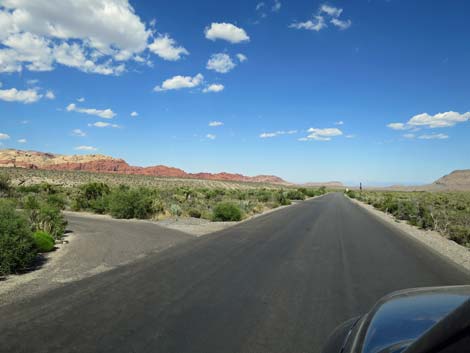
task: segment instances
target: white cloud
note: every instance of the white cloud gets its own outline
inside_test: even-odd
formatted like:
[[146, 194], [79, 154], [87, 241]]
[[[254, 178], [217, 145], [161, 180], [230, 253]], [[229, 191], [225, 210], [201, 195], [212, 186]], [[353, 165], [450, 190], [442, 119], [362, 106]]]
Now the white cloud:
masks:
[[339, 126], [344, 125], [344, 121], [338, 121], [334, 123], [334, 124]]
[[212, 140], [216, 139], [216, 135], [212, 134], [208, 134], [207, 133], [206, 138]]
[[344, 30], [348, 28], [352, 25], [352, 21], [348, 19], [346, 20], [341, 20], [339, 17], [343, 14], [343, 9], [323, 4], [319, 8], [316, 14], [313, 14], [312, 18], [304, 22], [297, 22], [293, 23], [288, 27], [296, 29], [302, 29], [315, 31], [319, 31], [329, 26], [325, 23], [328, 19], [330, 23], [342, 30]]
[[342, 30], [344, 30], [348, 28], [352, 25], [352, 21], [350, 20], [345, 20], [345, 21], [337, 19], [338, 18], [334, 18], [330, 20], [331, 23], [337, 27]]
[[184, 88], [193, 88], [198, 86], [202, 83], [204, 79], [203, 75], [200, 73], [193, 77], [189, 76], [184, 76], [178, 75], [164, 81], [161, 85], [154, 88], [154, 91], [157, 91], [176, 90]]
[[150, 51], [151, 51], [165, 60], [172, 61], [176, 61], [180, 59], [184, 55], [189, 55], [189, 52], [185, 48], [181, 46], [177, 46], [176, 41], [170, 38], [168, 34], [163, 35], [159, 35], [149, 46]]
[[211, 127], [215, 127], [222, 126], [223, 124], [223, 122], [217, 121], [212, 121], [207, 124]]
[[0, 133], [0, 140], [3, 140], [10, 139], [10, 136], [9, 135], [4, 133]]
[[104, 128], [106, 127], [119, 128], [120, 126], [116, 124], [110, 124], [112, 123], [98, 121], [92, 124], [88, 124], [88, 126], [93, 127]]
[[261, 2], [257, 4], [256, 7], [256, 11], [258, 11], [264, 7], [265, 5], [265, 3], [263, 2]]
[[334, 137], [340, 136], [344, 134], [343, 133], [340, 129], [336, 128], [326, 128], [322, 129], [316, 128], [310, 128], [307, 130], [310, 134], [305, 138], [307, 139], [302, 139], [301, 141], [311, 140], [324, 141], [329, 141]]
[[405, 123], [391, 123], [386, 126], [390, 128], [396, 130], [403, 130], [415, 128], [443, 128], [455, 126], [456, 124], [465, 122], [470, 121], [470, 111], [462, 114], [452, 111], [448, 112], [440, 113], [434, 115], [430, 115], [426, 113], [419, 114], [414, 116]]
[[23, 138], [22, 139], [18, 139], [17, 142], [21, 144], [23, 144], [27, 143], [27, 140]]
[[449, 137], [449, 136], [445, 134], [440, 133], [438, 134], [432, 134], [422, 135], [418, 136], [418, 139], [430, 140], [437, 139], [441, 140], [450, 138]]
[[84, 137], [86, 136], [86, 133], [80, 129], [74, 129], [72, 132], [72, 134], [73, 136]]
[[102, 110], [91, 108], [81, 108], [77, 107], [73, 102], [66, 107], [67, 112], [68, 111], [72, 111], [85, 114], [98, 116], [99, 117], [107, 119], [111, 119], [115, 117], [117, 115], [112, 110], [108, 108], [109, 109]]
[[268, 132], [264, 132], [259, 135], [260, 138], [271, 138], [283, 135], [290, 135], [295, 134], [299, 131], [295, 130], [290, 130], [286, 131], [282, 130], [283, 131]]
[[44, 1], [4, 0], [0, 9], [0, 41], [4, 48], [0, 50], [0, 72], [19, 72], [25, 68], [32, 71], [51, 71], [57, 63], [84, 71], [109, 75], [122, 73], [126, 68], [115, 61], [124, 61], [145, 50], [151, 33], [137, 15], [127, 0], [50, 0]]
[[203, 89], [204, 94], [205, 93], [214, 92], [220, 92], [225, 89], [224, 85], [220, 84], [212, 84]]
[[334, 17], [338, 17], [342, 14], [343, 10], [344, 9], [337, 8], [325, 4], [321, 5], [321, 6], [319, 11], [327, 14], [330, 16]]
[[246, 61], [248, 59], [247, 56], [241, 53], [237, 53], [239, 54], [236, 54], [237, 58], [241, 63]]
[[49, 90], [49, 91], [46, 92], [45, 97], [46, 98], [51, 100], [55, 99], [55, 95], [54, 92]]
[[415, 134], [411, 133], [406, 133], [408, 134], [404, 134], [403, 137], [407, 139], [413, 139], [415, 138]]
[[236, 65], [232, 60], [229, 55], [222, 53], [216, 53], [218, 54], [213, 54], [207, 63], [206, 68], [210, 70], [213, 70], [220, 73], [227, 73], [233, 69]]
[[139, 114], [135, 111], [134, 111], [129, 115], [132, 117], [137, 117]]
[[390, 129], [397, 130], [405, 130], [409, 128], [403, 123], [391, 123], [386, 126], [390, 128]]
[[26, 104], [32, 103], [36, 102], [42, 98], [42, 95], [38, 93], [38, 91], [36, 88], [24, 90], [18, 90], [15, 88], [8, 89], [0, 89], [0, 99], [9, 102], [20, 102]]
[[314, 20], [308, 20], [304, 22], [300, 22], [292, 23], [288, 28], [301, 29], [316, 31], [318, 32], [327, 26], [323, 17], [324, 16], [314, 16]]
[[77, 99], [77, 101], [82, 103], [83, 101], [84, 103], [85, 99], [84, 97], [81, 97]]
[[78, 146], [74, 149], [76, 150], [81, 151], [96, 151], [97, 149], [96, 147], [83, 145], [84, 146]]
[[280, 0], [274, 0], [274, 3], [272, 7], [272, 11], [274, 12], [278, 12], [281, 8], [282, 4], [281, 4]]
[[245, 31], [245, 30], [234, 25], [230, 23], [211, 23], [210, 27], [206, 27], [205, 32], [205, 37], [210, 40], [214, 41], [218, 39], [225, 40], [231, 43], [238, 43], [243, 42], [251, 40]]

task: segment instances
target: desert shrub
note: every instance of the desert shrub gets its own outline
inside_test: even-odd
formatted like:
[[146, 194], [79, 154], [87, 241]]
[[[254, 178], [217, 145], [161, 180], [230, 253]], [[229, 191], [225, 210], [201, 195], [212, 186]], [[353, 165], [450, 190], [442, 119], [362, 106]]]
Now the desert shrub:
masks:
[[125, 187], [119, 187], [111, 192], [109, 196], [109, 211], [112, 216], [116, 218], [129, 219], [133, 218], [144, 219], [150, 218], [155, 212], [153, 206], [154, 199], [150, 190], [144, 188], [132, 189]]
[[11, 195], [12, 189], [9, 176], [5, 174], [0, 174], [0, 197], [7, 197]]
[[279, 204], [283, 206], [286, 205], [290, 205], [291, 203], [291, 202], [287, 197], [286, 193], [282, 191], [279, 191], [276, 196], [276, 200]]
[[200, 210], [193, 208], [189, 210], [188, 213], [189, 216], [195, 218], [201, 218], [202, 214]]
[[459, 244], [467, 246], [470, 246], [470, 228], [465, 227], [460, 225], [453, 225], [449, 227], [448, 232], [449, 233], [448, 238], [454, 241]]
[[55, 245], [55, 242], [53, 237], [49, 234], [43, 231], [37, 231], [33, 233], [33, 237], [37, 250], [42, 253], [45, 252], [49, 252], [53, 250]]
[[53, 236], [54, 239], [58, 239], [62, 237], [65, 231], [67, 223], [60, 210], [56, 206], [45, 203], [40, 205], [40, 207], [37, 216], [38, 217], [37, 222], [33, 224], [34, 230], [38, 230], [46, 232]]
[[182, 211], [181, 207], [177, 204], [171, 204], [170, 208], [170, 212], [172, 216], [177, 217], [181, 216], [182, 212]]
[[305, 196], [301, 191], [297, 190], [289, 190], [287, 193], [286, 197], [290, 200], [304, 200], [305, 198]]
[[6, 275], [28, 267], [35, 259], [37, 252], [31, 232], [30, 227], [25, 217], [18, 212], [11, 203], [4, 200], [0, 200], [0, 275]]
[[347, 192], [346, 190], [346, 195], [351, 198], [354, 199], [358, 198], [357, 197], [357, 195], [355, 191], [353, 190], [348, 190]]
[[64, 234], [67, 223], [56, 202], [49, 203], [49, 197], [45, 200], [33, 195], [27, 195], [22, 201], [22, 205], [26, 215], [28, 217], [32, 231], [43, 231], [49, 233], [56, 239], [61, 238]]
[[57, 193], [53, 194], [47, 195], [46, 202], [52, 206], [57, 208], [61, 210], [64, 210], [67, 204], [67, 202], [64, 195], [60, 193]]
[[92, 182], [80, 186], [78, 191], [73, 200], [72, 205], [72, 209], [77, 211], [82, 210], [89, 210], [98, 213], [104, 213], [107, 208], [108, 204], [108, 200], [107, 196], [110, 194], [110, 190], [109, 186], [104, 183], [98, 182]]
[[240, 208], [236, 205], [232, 203], [228, 202], [223, 202], [216, 205], [213, 210], [213, 221], [240, 221], [242, 218], [242, 212]]

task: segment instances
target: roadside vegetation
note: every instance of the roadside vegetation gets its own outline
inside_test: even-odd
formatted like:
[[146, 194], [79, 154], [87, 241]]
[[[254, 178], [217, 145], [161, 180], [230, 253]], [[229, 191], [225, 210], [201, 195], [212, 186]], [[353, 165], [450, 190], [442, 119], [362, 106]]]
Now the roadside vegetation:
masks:
[[107, 214], [120, 219], [150, 219], [157, 220], [182, 217], [200, 218], [215, 222], [224, 221], [238, 221], [266, 210], [290, 204], [294, 201], [321, 195], [328, 191], [324, 188], [297, 188], [279, 185], [191, 180], [186, 181], [156, 178], [137, 176], [135, 180], [125, 175], [114, 175], [73, 172], [30, 171], [14, 169], [8, 169], [0, 173], [0, 276], [21, 271], [32, 266], [38, 254], [54, 250], [56, 243], [63, 237], [67, 224], [61, 210], [83, 211], [99, 214]]
[[392, 215], [397, 219], [406, 221], [410, 224], [423, 229], [436, 231], [459, 244], [470, 247], [470, 192], [391, 192], [373, 191], [361, 192], [350, 190], [346, 193], [350, 197], [374, 206], [375, 208]]

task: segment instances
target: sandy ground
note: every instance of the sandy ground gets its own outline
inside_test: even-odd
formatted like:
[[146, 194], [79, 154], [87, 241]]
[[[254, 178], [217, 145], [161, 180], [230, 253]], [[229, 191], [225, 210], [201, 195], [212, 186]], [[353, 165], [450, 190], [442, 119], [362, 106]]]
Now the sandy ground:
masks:
[[383, 221], [393, 225], [399, 229], [404, 233], [412, 237], [434, 251], [456, 264], [470, 271], [470, 250], [446, 238], [437, 232], [433, 231], [423, 230], [409, 224], [405, 221], [397, 220], [391, 215], [378, 210], [372, 206], [354, 199], [351, 199], [351, 201], [367, 210], [374, 215]]
[[64, 238], [65, 243], [57, 245], [56, 251], [46, 254], [41, 266], [35, 270], [19, 275], [12, 275], [0, 281], [0, 306], [7, 304], [15, 300], [27, 298], [43, 291], [55, 288], [66, 283], [79, 280], [143, 258], [149, 254], [158, 252], [180, 243], [242, 223], [259, 216], [282, 209], [290, 206], [282, 206], [251, 217], [239, 222], [212, 222], [203, 219], [189, 218], [170, 219], [159, 221], [137, 220], [117, 220], [107, 215], [99, 215], [82, 212], [64, 212], [69, 222], [67, 234]]

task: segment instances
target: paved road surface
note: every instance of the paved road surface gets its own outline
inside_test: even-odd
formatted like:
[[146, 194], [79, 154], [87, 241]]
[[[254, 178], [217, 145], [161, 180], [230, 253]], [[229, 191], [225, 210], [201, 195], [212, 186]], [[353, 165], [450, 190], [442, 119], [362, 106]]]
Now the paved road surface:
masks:
[[[188, 241], [129, 265], [56, 289], [23, 303], [6, 306], [0, 309], [0, 352], [176, 352], [218, 352], [318, 352], [330, 331], [341, 321], [365, 311], [381, 296], [391, 291], [410, 287], [463, 284], [470, 282], [468, 275], [375, 218], [340, 194], [332, 194], [306, 202], [258, 218], [212, 235]], [[99, 230], [99, 220], [89, 224]]]

